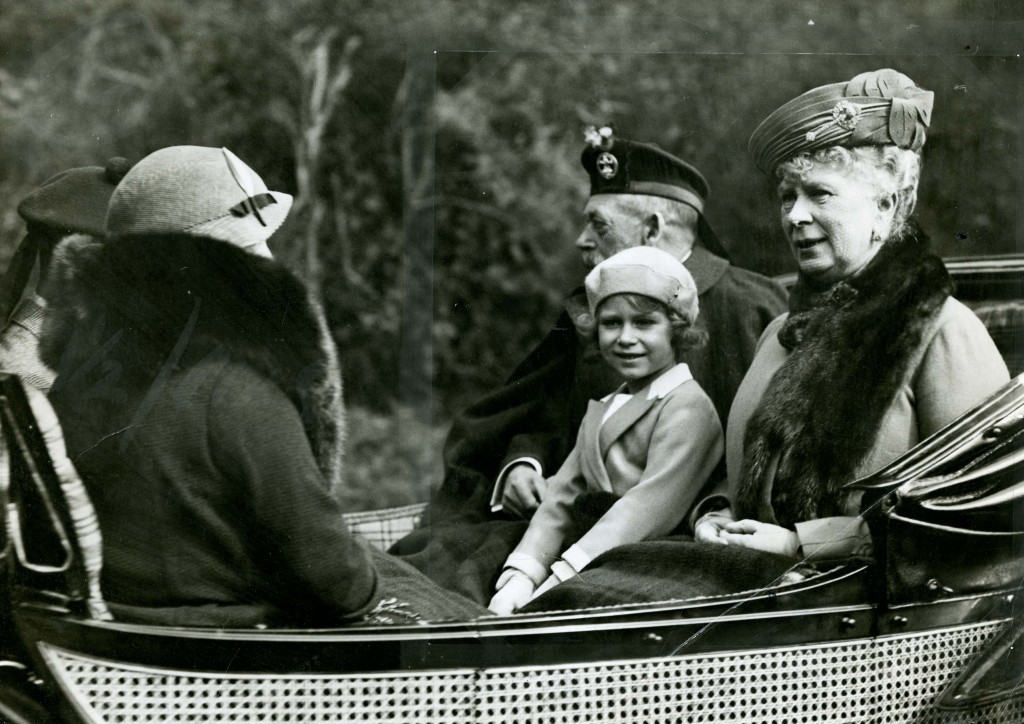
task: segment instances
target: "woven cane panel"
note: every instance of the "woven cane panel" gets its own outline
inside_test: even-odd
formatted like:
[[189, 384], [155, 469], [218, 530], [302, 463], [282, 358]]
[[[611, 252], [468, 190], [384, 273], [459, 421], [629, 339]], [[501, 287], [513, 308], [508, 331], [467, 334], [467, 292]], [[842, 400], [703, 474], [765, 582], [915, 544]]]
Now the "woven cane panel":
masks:
[[[931, 724], [991, 722], [1023, 722], [1018, 711], [1015, 718], [979, 718], [980, 712], [970, 712], [971, 716], [953, 717], [947, 713], [917, 715], [923, 709], [922, 702], [934, 701], [978, 651], [1000, 629], [997, 624], [959, 629], [953, 632], [906, 637], [896, 637], [879, 640], [876, 658], [879, 676], [876, 696], [873, 706], [879, 722], [916, 722]], [[994, 710], [987, 713], [997, 715]]]
[[408, 722], [412, 724], [447, 724], [472, 720], [473, 695], [471, 671], [447, 671], [439, 674], [258, 676], [188, 675], [143, 668], [103, 665], [89, 659], [50, 649], [49, 659], [62, 667], [64, 680], [75, 691], [96, 722], [141, 723], [185, 722]]
[[184, 722], [193, 721], [254, 722], [474, 722], [495, 724], [593, 722], [727, 722], [757, 724], [789, 724], [807, 722], [949, 724], [1006, 724], [1024, 722], [1024, 705], [1020, 699], [961, 715], [928, 713], [935, 698], [1001, 624], [983, 624], [943, 631], [837, 644], [571, 666], [448, 671], [428, 675], [409, 672], [375, 675], [316, 675], [235, 677], [215, 674], [188, 675], [110, 664], [50, 649], [48, 656], [60, 676], [97, 714], [96, 722]]
[[1002, 624], [984, 624], [929, 634], [828, 645], [579, 666], [484, 671], [480, 684], [480, 722], [497, 724], [501, 722], [541, 722], [555, 724], [574, 722], [733, 722], [739, 724], [792, 724], [796, 722], [946, 723], [999, 724], [1024, 721], [1016, 703], [958, 718], [922, 715], [969, 658], [1000, 629]]

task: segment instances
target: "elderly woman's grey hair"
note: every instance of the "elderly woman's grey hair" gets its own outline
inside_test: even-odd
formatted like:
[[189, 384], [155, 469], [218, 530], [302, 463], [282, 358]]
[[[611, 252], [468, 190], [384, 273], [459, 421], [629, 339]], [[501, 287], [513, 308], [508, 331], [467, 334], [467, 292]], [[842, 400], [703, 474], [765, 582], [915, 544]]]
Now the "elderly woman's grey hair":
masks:
[[894, 145], [862, 146], [851, 148], [834, 146], [811, 152], [802, 152], [778, 165], [775, 175], [780, 179], [790, 176], [803, 177], [816, 164], [857, 175], [867, 183], [871, 184], [876, 198], [895, 193], [897, 198], [896, 208], [889, 233], [883, 241], [902, 232], [909, 218], [915, 209], [922, 162], [920, 151], [899, 148]]

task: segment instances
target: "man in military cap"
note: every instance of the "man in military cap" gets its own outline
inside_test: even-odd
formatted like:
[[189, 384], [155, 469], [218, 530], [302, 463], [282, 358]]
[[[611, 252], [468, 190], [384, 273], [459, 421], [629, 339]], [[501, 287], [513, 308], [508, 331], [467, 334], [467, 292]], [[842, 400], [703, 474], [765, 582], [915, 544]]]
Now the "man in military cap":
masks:
[[[698, 284], [701, 318], [710, 336], [707, 346], [691, 351], [686, 360], [693, 374], [712, 399], [724, 425], [734, 395], [754, 353], [756, 344], [767, 323], [786, 310], [786, 293], [780, 285], [760, 275], [730, 265], [727, 252], [713, 232], [703, 213], [709, 184], [695, 167], [653, 145], [617, 138], [609, 127], [587, 130], [587, 144], [580, 158], [591, 182], [590, 197], [584, 209], [584, 228], [575, 243], [588, 269], [619, 250], [646, 244], [666, 250], [681, 259]], [[553, 475], [571, 449], [588, 400], [605, 396], [622, 382], [602, 361], [595, 347], [579, 340], [568, 315], [586, 302], [578, 289], [546, 338], [514, 371], [506, 383], [464, 411], [456, 420], [445, 447], [446, 477], [432, 507], [434, 521], [455, 512], [472, 517], [486, 516], [488, 510], [528, 518], [543, 497], [545, 477]]]
[[18, 374], [23, 381], [45, 392], [49, 391], [56, 374], [39, 360], [38, 340], [42, 324], [45, 302], [31, 286], [33, 271], [40, 281], [45, 274], [53, 249], [62, 238], [78, 233], [96, 236], [103, 236], [108, 203], [114, 189], [131, 165], [125, 158], [114, 157], [104, 165], [68, 169], [49, 178], [22, 200], [17, 210], [26, 223], [27, 233], [12, 257], [0, 286], [0, 372]]

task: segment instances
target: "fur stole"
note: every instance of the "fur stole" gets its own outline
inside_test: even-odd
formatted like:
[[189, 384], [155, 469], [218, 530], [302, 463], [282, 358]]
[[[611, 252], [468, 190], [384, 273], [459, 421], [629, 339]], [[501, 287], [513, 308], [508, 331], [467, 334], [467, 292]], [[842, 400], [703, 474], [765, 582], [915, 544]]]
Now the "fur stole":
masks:
[[245, 364], [275, 383], [298, 408], [314, 455], [334, 494], [340, 491], [342, 474], [345, 424], [339, 360], [322, 312], [297, 278], [277, 261], [253, 255], [225, 242], [181, 234], [112, 238], [101, 243], [87, 236], [71, 236], [57, 247], [44, 284], [49, 305], [40, 345], [42, 359], [59, 374], [53, 391], [88, 389], [96, 400], [146, 399], [175, 370], [187, 368], [215, 354]]
[[[846, 514], [847, 491], [842, 487], [851, 481], [859, 464], [873, 448], [884, 414], [894, 400], [925, 335], [952, 290], [952, 282], [941, 260], [927, 251], [927, 238], [913, 227], [887, 243], [862, 272], [821, 292], [814, 292], [800, 279], [791, 296], [789, 317], [779, 334], [779, 341], [792, 352], [773, 377], [748, 426], [744, 441], [745, 478], [741, 481], [736, 500], [736, 515], [791, 527], [797, 522]], [[773, 477], [770, 501], [765, 487], [767, 477]]]

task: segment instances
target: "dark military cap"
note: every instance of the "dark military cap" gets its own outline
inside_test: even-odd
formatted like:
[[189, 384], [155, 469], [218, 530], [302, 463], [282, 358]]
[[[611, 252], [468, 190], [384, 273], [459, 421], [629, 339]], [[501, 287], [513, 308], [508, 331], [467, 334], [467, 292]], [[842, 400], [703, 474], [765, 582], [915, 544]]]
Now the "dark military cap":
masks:
[[708, 182], [695, 167], [654, 145], [616, 137], [609, 126], [598, 129], [591, 127], [585, 130], [586, 146], [581, 155], [581, 162], [591, 181], [591, 196], [602, 194], [631, 194], [657, 196], [680, 202], [692, 207], [698, 212], [698, 236], [703, 245], [714, 254], [729, 259], [728, 254], [717, 238], [704, 216], [704, 206], [709, 190]]
[[849, 81], [822, 86], [811, 90], [789, 101], [775, 111], [759, 125], [750, 138], [748, 149], [758, 167], [770, 175], [778, 165], [799, 153], [834, 146], [894, 145], [901, 148], [919, 150], [923, 147], [930, 122], [934, 93], [920, 88], [907, 76], [892, 69], [882, 69], [860, 74]]
[[109, 201], [116, 186], [132, 165], [122, 157], [113, 157], [103, 166], [92, 166], [67, 169], [49, 178], [22, 199], [17, 208], [18, 213], [26, 222], [29, 232], [15, 251], [0, 282], [0, 326], [6, 326], [29, 282], [37, 261], [44, 258], [50, 246], [61, 237], [76, 233], [103, 236], [105, 229], [105, 222]]
[[115, 187], [131, 167], [131, 163], [120, 157], [113, 157], [103, 166], [91, 166], [68, 169], [49, 178], [23, 198], [17, 209], [18, 213], [31, 227], [48, 229], [60, 237], [73, 233], [82, 233], [98, 236], [104, 235], [108, 203]]

